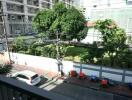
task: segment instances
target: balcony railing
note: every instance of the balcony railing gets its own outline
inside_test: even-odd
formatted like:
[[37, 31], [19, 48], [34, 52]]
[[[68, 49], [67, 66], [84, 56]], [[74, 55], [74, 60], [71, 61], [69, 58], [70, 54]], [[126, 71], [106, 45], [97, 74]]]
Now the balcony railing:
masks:
[[36, 8], [28, 7], [28, 13], [34, 14], [38, 12], [37, 11], [40, 9]]
[[24, 11], [24, 6], [21, 5], [20, 7], [20, 5], [12, 4], [7, 3], [7, 10], [10, 11], [19, 12], [23, 13]]
[[7, 0], [9, 1], [18, 2], [19, 3], [23, 3], [23, 0]]
[[4, 76], [0, 75], [0, 100], [73, 100], [73, 99], [57, 94], [49, 92], [43, 89], [42, 89], [32, 86], [26, 84], [10, 78], [8, 78]]
[[27, 0], [27, 3], [28, 5], [39, 6], [39, 0]]

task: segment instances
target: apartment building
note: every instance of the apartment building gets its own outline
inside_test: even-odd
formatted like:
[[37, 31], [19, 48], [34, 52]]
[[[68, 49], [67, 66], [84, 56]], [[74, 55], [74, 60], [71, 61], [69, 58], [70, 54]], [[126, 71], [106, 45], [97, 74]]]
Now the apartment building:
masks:
[[[132, 37], [132, 0], [84, 0], [85, 2], [84, 1], [84, 6], [82, 6], [86, 9], [85, 13], [86, 19], [87, 17], [89, 21], [95, 21], [99, 19], [113, 19], [120, 27], [124, 29], [128, 37]], [[99, 32], [93, 29], [91, 30], [89, 30], [87, 38], [83, 41], [87, 42], [91, 42], [92, 43], [94, 41], [102, 41], [100, 40], [101, 34]]]
[[[55, 3], [59, 2], [60, 1], [64, 2], [65, 3], [67, 7], [75, 5], [74, 4], [74, 0], [0, 0], [0, 8], [4, 9], [3, 10], [3, 14], [7, 16], [4, 16], [5, 21], [6, 25], [7, 34], [9, 35], [20, 34], [30, 34], [34, 32], [33, 28], [32, 27], [31, 22], [34, 15], [35, 17], [35, 15], [39, 9], [51, 9]], [[0, 34], [3, 33], [3, 24], [1, 16], [0, 17]]]

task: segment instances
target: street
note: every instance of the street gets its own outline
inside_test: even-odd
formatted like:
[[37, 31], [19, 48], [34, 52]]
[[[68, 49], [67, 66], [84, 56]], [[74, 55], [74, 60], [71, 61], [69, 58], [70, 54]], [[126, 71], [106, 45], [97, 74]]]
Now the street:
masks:
[[[100, 91], [94, 90], [89, 88], [83, 87], [76, 85], [63, 82], [63, 80], [62, 79], [58, 79], [57, 77], [53, 79], [44, 77], [45, 76], [41, 76], [41, 81], [36, 87], [45, 89], [46, 90], [54, 93], [59, 94], [72, 98], [76, 100], [107, 100], [105, 99], [110, 100], [131, 100], [131, 98], [123, 97], [124, 96], [115, 95], [111, 93], [108, 93]], [[12, 72], [10, 73], [14, 73], [18, 71], [16, 69], [12, 69]]]
[[87, 88], [81, 87], [79, 86], [66, 83], [63, 83], [62, 80], [53, 80], [45, 84], [42, 84], [38, 87], [41, 88], [42, 88], [49, 91], [60, 94], [73, 98], [76, 100], [106, 100], [107, 97], [107, 100], [113, 100], [113, 94], [103, 92], [94, 90]]

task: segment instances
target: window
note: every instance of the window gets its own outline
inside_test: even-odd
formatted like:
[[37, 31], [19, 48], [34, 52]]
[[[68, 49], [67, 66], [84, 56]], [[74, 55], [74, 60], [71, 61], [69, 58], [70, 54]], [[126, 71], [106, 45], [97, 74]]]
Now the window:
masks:
[[0, 16], [0, 22], [4, 21], [2, 20], [2, 16]]
[[38, 6], [39, 4], [39, 0], [27, 0], [27, 4], [30, 5]]
[[18, 3], [23, 3], [23, 0], [9, 0], [11, 1], [20, 2]]
[[34, 79], [38, 77], [38, 74], [36, 74], [30, 78]]
[[20, 74], [16, 76], [19, 78], [28, 79], [30, 79], [24, 75]]
[[24, 12], [24, 6], [23, 5], [19, 5], [7, 3], [7, 11], [11, 11], [20, 12]]
[[21, 20], [22, 18], [22, 16], [18, 16], [20, 15], [17, 16], [18, 20]]
[[132, 32], [132, 18], [130, 18], [128, 19], [127, 28], [127, 32]]
[[33, 16], [32, 18], [32, 16], [28, 16], [28, 21], [32, 21]]
[[127, 1], [127, 5], [132, 5], [132, 0], [125, 0]]
[[43, 9], [44, 8], [45, 8], [49, 9], [50, 7], [50, 3], [44, 2], [42, 4]]

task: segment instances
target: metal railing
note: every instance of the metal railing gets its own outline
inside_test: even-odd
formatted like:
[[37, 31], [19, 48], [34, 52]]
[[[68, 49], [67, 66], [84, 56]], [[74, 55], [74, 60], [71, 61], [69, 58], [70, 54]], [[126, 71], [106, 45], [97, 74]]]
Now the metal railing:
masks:
[[0, 100], [73, 100], [73, 99], [57, 94], [49, 92], [43, 89], [42, 89], [32, 86], [26, 84], [10, 78], [0, 75]]
[[[98, 75], [97, 76], [99, 75], [100, 78], [104, 77], [103, 74], [108, 74], [110, 75], [105, 77], [111, 77], [112, 79], [113, 80], [118, 81], [120, 80], [115, 79], [116, 76], [121, 76], [119, 77], [122, 79], [119, 81], [125, 83], [125, 81], [127, 77], [132, 78], [132, 72], [131, 74], [132, 71], [127, 70], [123, 69], [118, 69], [110, 68], [102, 66], [98, 66], [87, 64], [74, 63], [73, 68], [74, 66], [75, 70], [80, 70], [78, 71], [83, 70], [85, 72], [89, 71], [90, 72], [94, 71], [94, 75]], [[110, 74], [115, 75], [115, 77], [111, 76], [112, 75]]]

